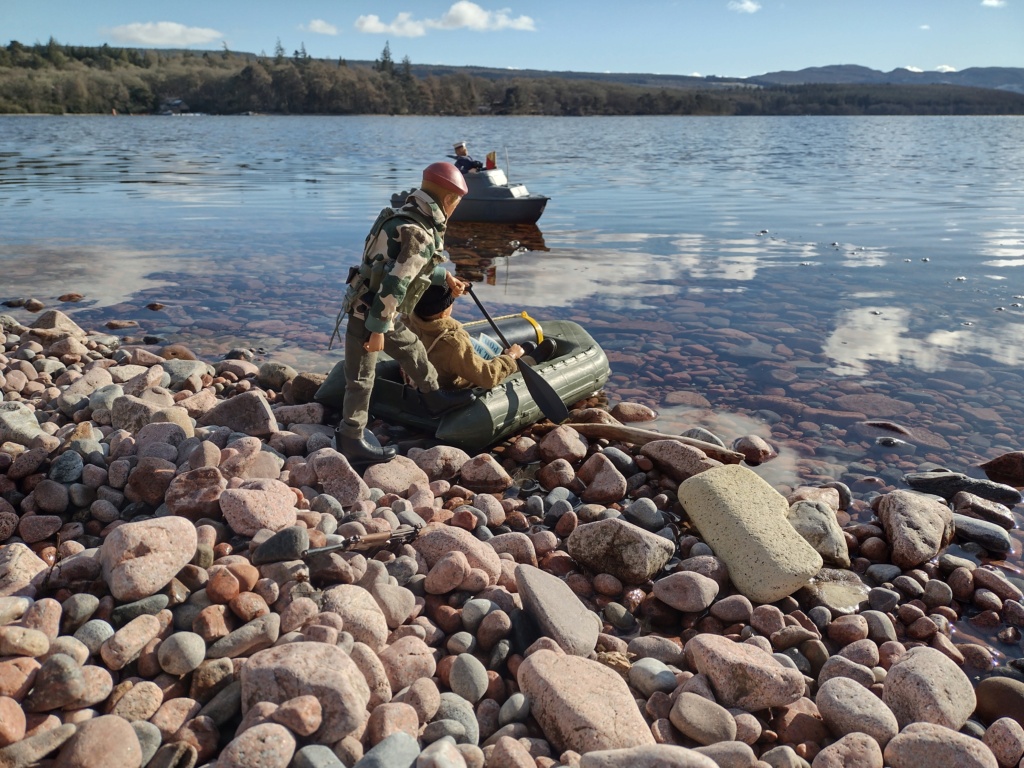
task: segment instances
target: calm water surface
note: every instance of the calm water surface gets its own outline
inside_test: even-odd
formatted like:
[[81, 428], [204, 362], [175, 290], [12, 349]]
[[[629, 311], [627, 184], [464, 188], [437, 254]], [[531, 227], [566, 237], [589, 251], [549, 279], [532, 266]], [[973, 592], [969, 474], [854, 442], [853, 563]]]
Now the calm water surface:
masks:
[[[727, 440], [756, 433], [779, 445], [781, 457], [757, 470], [779, 485], [842, 478], [864, 499], [930, 460], [981, 477], [977, 463], [1023, 446], [1024, 224], [1024, 118], [608, 118], [0, 117], [0, 300], [34, 296], [55, 307], [64, 292], [82, 293], [83, 302], [59, 305], [88, 329], [114, 319], [139, 321], [125, 339], [177, 341], [213, 357], [239, 345], [303, 369], [327, 371], [340, 357], [326, 348], [347, 267], [356, 261], [368, 226], [393, 192], [414, 185], [423, 166], [443, 157], [455, 139], [467, 139], [477, 158], [494, 149], [511, 178], [552, 199], [538, 227], [455, 226], [447, 241], [460, 275], [481, 282], [477, 292], [493, 312], [527, 309], [537, 318], [570, 317], [586, 325], [613, 358], [609, 398], [639, 400], [658, 409], [660, 430], [705, 425]], [[844, 416], [854, 395], [874, 396], [868, 417], [895, 421], [915, 433], [911, 447], [886, 453]], [[463, 320], [477, 317], [468, 301], [455, 312]], [[1009, 567], [1020, 565], [1019, 540]]]

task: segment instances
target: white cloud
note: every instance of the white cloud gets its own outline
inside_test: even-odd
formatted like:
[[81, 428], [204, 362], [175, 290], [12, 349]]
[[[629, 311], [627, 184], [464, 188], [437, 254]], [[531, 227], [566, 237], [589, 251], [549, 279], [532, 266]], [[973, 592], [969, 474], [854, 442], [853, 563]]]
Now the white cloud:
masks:
[[413, 20], [411, 14], [406, 11], [398, 14], [392, 22], [388, 24], [383, 23], [378, 15], [372, 14], [358, 17], [355, 22], [355, 28], [360, 32], [370, 34], [389, 34], [401, 37], [420, 37], [425, 35], [427, 31], [426, 23]]
[[505, 29], [512, 29], [522, 31], [535, 31], [533, 19], [527, 16], [511, 17], [507, 8], [496, 11], [486, 11], [478, 5], [468, 0], [460, 0], [451, 6], [447, 12], [441, 17], [438, 26], [444, 29], [468, 28], [477, 31], [497, 31]]
[[313, 33], [333, 36], [338, 34], [338, 30], [336, 26], [322, 19], [313, 19], [306, 25], [299, 25], [299, 29], [303, 31], [308, 31]]
[[162, 21], [163, 22], [133, 23], [112, 28], [107, 31], [115, 41], [126, 43], [133, 43], [150, 46], [186, 46], [209, 43], [225, 37], [222, 33], [211, 28], [189, 27], [179, 23]]
[[922, 73], [924, 70], [919, 67], [913, 66], [908, 65], [902, 68], [911, 72]]
[[919, 29], [923, 31], [928, 31], [931, 29], [930, 25], [926, 24], [922, 24], [924, 25], [920, 25]]
[[536, 31], [533, 18], [523, 15], [513, 18], [507, 8], [489, 12], [470, 0], [460, 0], [451, 6], [440, 18], [415, 20], [410, 12], [399, 12], [391, 23], [385, 23], [375, 14], [360, 16], [355, 20], [355, 28], [360, 32], [370, 34], [389, 34], [401, 37], [422, 37], [432, 30], [448, 30], [467, 29], [480, 32], [487, 31], [499, 31], [508, 29], [522, 31]]
[[946, 73], [952, 72], [956, 72], [958, 70], [954, 67], [949, 65], [940, 65], [936, 67], [936, 71]]
[[1006, 4], [1006, 0], [982, 0], [981, 5], [985, 7], [1004, 7]]
[[746, 13], [751, 14], [755, 13], [761, 9], [761, 4], [753, 0], [731, 0], [728, 4], [729, 11], [730, 10], [741, 13]]

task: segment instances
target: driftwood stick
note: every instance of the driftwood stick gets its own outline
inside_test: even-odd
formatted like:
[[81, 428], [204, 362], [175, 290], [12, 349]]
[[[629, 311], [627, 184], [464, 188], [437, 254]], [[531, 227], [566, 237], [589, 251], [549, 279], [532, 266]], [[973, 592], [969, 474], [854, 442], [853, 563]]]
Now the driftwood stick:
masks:
[[744, 454], [701, 440], [622, 425], [601, 423], [570, 423], [567, 425], [589, 438], [603, 438], [642, 446], [650, 442], [661, 440], [674, 440], [699, 449], [712, 458], [727, 464], [738, 464], [744, 460]]

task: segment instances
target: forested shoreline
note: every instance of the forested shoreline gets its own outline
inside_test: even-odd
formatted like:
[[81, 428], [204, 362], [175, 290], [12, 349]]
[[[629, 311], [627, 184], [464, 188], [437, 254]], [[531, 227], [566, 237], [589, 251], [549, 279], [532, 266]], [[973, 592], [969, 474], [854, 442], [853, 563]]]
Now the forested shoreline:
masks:
[[279, 43], [271, 56], [228, 51], [204, 52], [62, 45], [51, 38], [47, 44], [24, 45], [15, 41], [0, 49], [0, 114], [173, 114], [178, 112], [352, 115], [357, 114], [445, 115], [484, 114], [570, 116], [607, 115], [1024, 115], [1024, 95], [1008, 91], [948, 85], [863, 85], [817, 84], [770, 87], [661, 87], [511, 73], [505, 78], [484, 77], [467, 72], [419, 77], [408, 58], [393, 62], [388, 44], [373, 64], [311, 58], [303, 48], [287, 55]]

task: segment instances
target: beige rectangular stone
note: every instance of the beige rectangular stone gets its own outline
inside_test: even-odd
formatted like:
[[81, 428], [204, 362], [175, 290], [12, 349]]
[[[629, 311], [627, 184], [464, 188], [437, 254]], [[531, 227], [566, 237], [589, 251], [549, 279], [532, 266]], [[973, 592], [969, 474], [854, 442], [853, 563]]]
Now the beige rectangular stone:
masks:
[[703, 472], [684, 481], [678, 488], [678, 498], [703, 539], [726, 564], [732, 581], [737, 590], [756, 603], [770, 603], [789, 595], [808, 583], [824, 565], [821, 557], [797, 532], [786, 518], [788, 506], [785, 498], [755, 472], [741, 465], [723, 465]]

